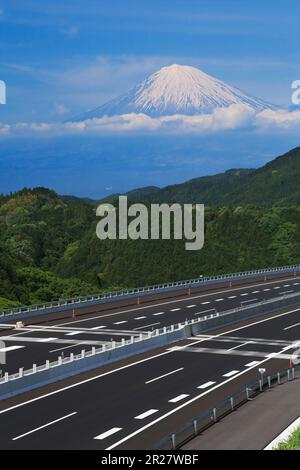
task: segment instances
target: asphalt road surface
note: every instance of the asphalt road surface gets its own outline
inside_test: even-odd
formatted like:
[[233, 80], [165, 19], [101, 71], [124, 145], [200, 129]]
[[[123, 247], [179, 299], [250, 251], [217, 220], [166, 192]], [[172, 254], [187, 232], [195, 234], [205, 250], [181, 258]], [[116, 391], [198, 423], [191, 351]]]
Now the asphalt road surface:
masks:
[[[300, 339], [300, 309], [290, 308], [260, 318], [252, 319], [174, 344], [135, 358], [124, 364], [116, 363], [110, 369], [100, 368], [89, 377], [76, 377], [72, 383], [66, 381], [56, 384], [56, 389], [46, 387], [31, 396], [6, 400], [0, 412], [0, 449], [152, 449], [160, 439], [245, 384], [258, 379], [258, 367], [265, 367], [268, 373], [287, 367], [296, 341]], [[182, 311], [182, 319], [186, 316], [188, 311], [197, 310], [208, 300], [212, 305], [223, 302], [226, 309], [232, 300], [227, 298], [234, 295], [240, 302], [242, 293], [247, 293], [249, 298], [266, 296], [277, 287], [288, 290], [298, 290], [297, 282], [284, 280], [284, 283], [267, 284], [256, 287], [246, 288], [182, 300], [175, 303]], [[169, 303], [143, 310], [148, 318], [160, 310], [173, 321], [173, 313], [178, 317], [180, 311], [169, 313], [173, 306]], [[117, 317], [134, 324], [131, 312], [120, 312]], [[93, 328], [95, 320], [108, 326], [103, 315], [100, 319], [81, 322], [86, 327], [89, 321]], [[194, 304], [198, 307], [187, 307]]]
[[50, 321], [44, 324], [26, 325], [26, 329], [17, 330], [7, 330], [7, 324], [0, 325], [0, 341], [4, 342], [0, 347], [0, 353], [6, 352], [6, 364], [0, 364], [0, 372], [18, 373], [19, 368], [30, 369], [33, 364], [42, 365], [46, 360], [55, 361], [61, 355], [68, 356], [72, 353], [77, 354], [94, 346], [98, 347], [111, 341], [119, 341], [159, 328], [215, 312], [222, 312], [235, 307], [274, 297], [285, 293], [300, 292], [300, 280], [292, 277], [280, 281], [276, 280], [262, 281], [245, 286], [222, 288], [214, 292], [198, 293], [194, 295], [165, 300], [160, 300], [139, 306], [111, 309], [82, 316], [78, 318]]

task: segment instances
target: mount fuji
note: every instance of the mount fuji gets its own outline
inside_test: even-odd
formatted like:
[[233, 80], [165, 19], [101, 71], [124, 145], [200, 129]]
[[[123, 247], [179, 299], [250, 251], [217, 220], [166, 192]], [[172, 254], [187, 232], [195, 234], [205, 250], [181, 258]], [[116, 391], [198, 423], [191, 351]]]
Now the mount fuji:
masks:
[[267, 109], [276, 109], [277, 107], [260, 99], [251, 96], [211, 76], [192, 66], [174, 64], [163, 67], [138, 84], [126, 93], [109, 101], [98, 107], [74, 118], [69, 120], [73, 122], [83, 121], [96, 118], [133, 113], [142, 113], [154, 117], [178, 114], [188, 115], [207, 114], [211, 113], [217, 108], [223, 108], [235, 104], [241, 104], [246, 105], [257, 112]]

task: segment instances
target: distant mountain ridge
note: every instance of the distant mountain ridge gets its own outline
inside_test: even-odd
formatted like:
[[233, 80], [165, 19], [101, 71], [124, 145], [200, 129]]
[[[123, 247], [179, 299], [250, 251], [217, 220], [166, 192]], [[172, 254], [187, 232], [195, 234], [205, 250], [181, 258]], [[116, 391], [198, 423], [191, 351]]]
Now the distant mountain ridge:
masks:
[[[202, 203], [215, 206], [228, 205], [232, 206], [242, 204], [267, 205], [285, 205], [300, 204], [300, 146], [276, 158], [260, 168], [256, 169], [232, 169], [215, 175], [196, 178], [180, 184], [171, 185], [163, 188], [151, 187], [140, 188], [127, 192], [128, 199], [132, 202], [159, 203], [165, 202], [192, 203]], [[118, 195], [113, 195], [105, 199], [106, 202], [113, 202]]]
[[174, 64], [169, 66], [163, 67], [138, 84], [126, 93], [94, 109], [68, 120], [74, 122], [109, 116], [133, 113], [141, 113], [152, 116], [160, 116], [178, 114], [190, 115], [210, 113], [217, 108], [229, 107], [231, 105], [246, 105], [256, 112], [266, 109], [274, 109], [276, 106], [249, 95], [238, 89], [227, 84], [222, 81], [207, 74], [197, 68], [185, 65]]

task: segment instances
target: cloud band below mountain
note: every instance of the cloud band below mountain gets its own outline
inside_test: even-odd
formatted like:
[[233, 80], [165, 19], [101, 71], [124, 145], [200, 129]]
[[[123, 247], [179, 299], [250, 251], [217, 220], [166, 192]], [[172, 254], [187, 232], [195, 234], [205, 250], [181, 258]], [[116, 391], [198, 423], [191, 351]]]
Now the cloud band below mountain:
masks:
[[117, 133], [161, 133], [206, 134], [221, 131], [249, 128], [262, 132], [274, 129], [292, 132], [300, 132], [300, 110], [266, 110], [256, 113], [245, 104], [235, 104], [225, 108], [217, 108], [211, 113], [191, 116], [180, 114], [156, 117], [151, 117], [141, 113], [132, 113], [91, 119], [79, 122], [55, 123], [26, 123], [6, 124], [0, 123], [0, 137], [5, 138], [10, 137], [27, 136], [31, 137], [38, 136], [51, 136], [75, 134], [97, 134], [101, 135]]

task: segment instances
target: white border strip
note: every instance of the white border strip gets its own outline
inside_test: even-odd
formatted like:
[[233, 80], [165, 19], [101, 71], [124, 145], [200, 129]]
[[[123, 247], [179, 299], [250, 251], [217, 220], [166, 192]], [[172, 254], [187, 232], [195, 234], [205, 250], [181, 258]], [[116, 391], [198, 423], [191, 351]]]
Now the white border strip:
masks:
[[300, 417], [299, 417], [293, 422], [283, 431], [273, 440], [262, 450], [274, 450], [278, 445], [280, 443], [287, 441], [296, 429], [300, 427]]

